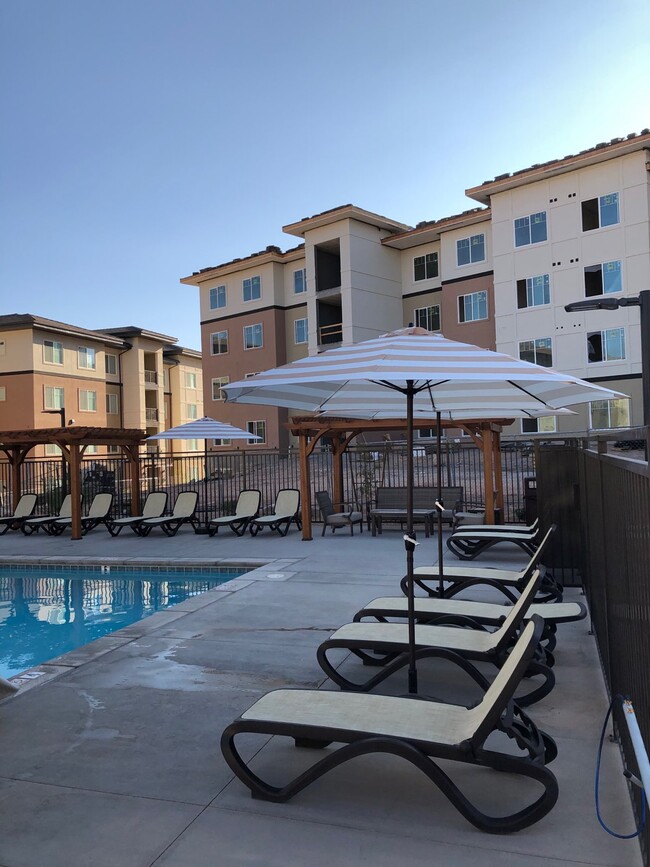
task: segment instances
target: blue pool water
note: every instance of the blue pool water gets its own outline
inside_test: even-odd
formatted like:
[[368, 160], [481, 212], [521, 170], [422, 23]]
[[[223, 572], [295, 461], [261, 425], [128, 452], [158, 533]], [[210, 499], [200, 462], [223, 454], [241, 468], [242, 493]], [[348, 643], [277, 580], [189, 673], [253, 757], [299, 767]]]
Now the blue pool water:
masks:
[[213, 568], [172, 570], [159, 568], [105, 567], [31, 566], [27, 567], [0, 567], [0, 676], [7, 678], [45, 662], [221, 584], [243, 574], [247, 569], [230, 570]]

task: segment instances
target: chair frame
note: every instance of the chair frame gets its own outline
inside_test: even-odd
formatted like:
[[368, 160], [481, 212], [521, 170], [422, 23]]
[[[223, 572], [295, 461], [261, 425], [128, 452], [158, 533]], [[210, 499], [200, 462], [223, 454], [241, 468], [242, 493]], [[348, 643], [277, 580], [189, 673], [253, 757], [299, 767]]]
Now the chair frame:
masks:
[[[201, 523], [196, 516], [196, 511], [198, 504], [198, 492], [194, 491], [182, 491], [177, 495], [171, 515], [154, 518], [147, 518], [140, 521], [134, 528], [136, 534], [142, 537], [148, 536], [154, 527], [158, 527], [169, 537], [175, 536], [182, 525], [188, 523], [191, 525], [195, 532]], [[187, 493], [195, 494], [195, 500], [192, 512], [188, 515], [178, 516], [174, 514], [180, 496]]]
[[[412, 763], [436, 785], [463, 817], [480, 830], [492, 833], [506, 833], [520, 830], [533, 824], [548, 814], [558, 799], [557, 779], [546, 766], [557, 756], [557, 749], [553, 740], [536, 726], [512, 698], [520, 680], [525, 675], [541, 634], [542, 624], [540, 618], [532, 618], [513, 653], [516, 661], [497, 694], [490, 693], [488, 709], [468, 739], [452, 744], [382, 733], [380, 708], [387, 702], [412, 702], [408, 714], [419, 712], [417, 704], [428, 700], [414, 696], [398, 698], [373, 695], [335, 695], [337, 705], [353, 702], [364, 710], [370, 726], [375, 725], [375, 730], [362, 731], [331, 722], [330, 726], [254, 717], [255, 705], [227, 727], [221, 736], [221, 750], [230, 768], [251, 791], [253, 797], [278, 803], [284, 803], [329, 771], [358, 756], [377, 752], [398, 756]], [[475, 765], [530, 778], [542, 784], [544, 791], [535, 801], [510, 815], [496, 817], [488, 815], [472, 804], [450, 777], [437, 763], [437, 759]], [[291, 737], [297, 747], [323, 749], [333, 743], [343, 744], [283, 786], [272, 785], [254, 773], [237, 750], [234, 739], [239, 735], [248, 733]], [[521, 754], [512, 755], [485, 748], [485, 742], [494, 731], [501, 731], [516, 744]], [[462, 659], [458, 661], [482, 688], [490, 691], [487, 681], [474, 666]], [[315, 690], [302, 690], [306, 702], [313, 695], [323, 695]], [[278, 690], [278, 698], [295, 691]]]
[[[61, 504], [61, 507], [58, 515], [39, 516], [28, 518], [23, 522], [20, 528], [25, 535], [30, 535], [43, 529], [48, 535], [52, 535], [51, 526], [53, 522], [62, 518], [71, 517], [68, 515], [61, 515], [62, 509], [67, 500], [71, 504], [71, 494], [66, 494]], [[80, 506], [83, 506], [83, 493], [80, 496]]]
[[460, 560], [472, 560], [485, 551], [495, 545], [508, 542], [517, 545], [528, 554], [532, 556], [538, 547], [541, 536], [541, 528], [539, 524], [532, 532], [525, 527], [503, 530], [498, 525], [488, 526], [484, 525], [477, 529], [470, 526], [462, 526], [448, 537], [446, 541], [447, 546]]
[[[109, 519], [110, 510], [112, 509], [114, 494], [107, 492], [102, 492], [95, 495], [91, 503], [88, 516], [81, 516], [81, 536], [86, 535], [88, 532], [101, 524], [106, 524]], [[72, 517], [52, 521], [49, 526], [50, 534], [56, 536], [60, 535], [68, 528], [72, 526]], [[110, 497], [107, 509], [103, 515], [93, 515], [92, 513], [95, 503], [99, 497]]]
[[[291, 523], [294, 521], [299, 531], [302, 529], [300, 498], [300, 490], [293, 488], [283, 488], [278, 491], [272, 513], [265, 515], [259, 516], [249, 523], [249, 531], [252, 536], [256, 536], [258, 532], [265, 527], [269, 527], [273, 531], [277, 531], [282, 537], [286, 536], [289, 530]], [[290, 515], [276, 512], [278, 500], [283, 492], [293, 491], [298, 494], [298, 503], [296, 511]]]
[[[163, 491], [150, 491], [146, 498], [143, 509], [142, 514], [136, 516], [132, 516], [114, 519], [106, 521], [106, 526], [111, 536], [118, 536], [121, 531], [124, 527], [130, 527], [135, 533], [137, 527], [141, 521], [149, 517], [162, 517], [167, 506], [168, 496], [167, 492]], [[155, 495], [164, 497], [161, 507], [158, 514], [147, 515], [146, 511], [149, 498]]]
[[[245, 489], [240, 492], [234, 515], [222, 516], [216, 518], [212, 518], [209, 523], [209, 536], [212, 537], [218, 533], [220, 527], [229, 527], [238, 536], [243, 536], [252, 520], [258, 517], [261, 497], [261, 492], [257, 489]], [[245, 515], [237, 514], [237, 509], [239, 502], [243, 495], [248, 493], [252, 493], [257, 494], [257, 506], [254, 513]]]
[[[32, 493], [22, 494], [19, 500], [13, 515], [4, 516], [0, 517], [0, 535], [4, 535], [10, 530], [19, 530], [24, 522], [33, 515], [37, 502], [37, 495]], [[31, 499], [31, 507], [27, 512], [21, 504], [30, 502]]]
[[[354, 524], [360, 525], [360, 533], [363, 533], [363, 513], [358, 503], [348, 502], [332, 503], [329, 492], [325, 491], [319, 491], [314, 494], [323, 519], [322, 537], [325, 535], [326, 528], [331, 527], [333, 535], [337, 529], [349, 527], [352, 536], [354, 533]], [[336, 511], [336, 506], [342, 506], [346, 507], [347, 511]], [[357, 514], [358, 516], [353, 519], [352, 514]]]

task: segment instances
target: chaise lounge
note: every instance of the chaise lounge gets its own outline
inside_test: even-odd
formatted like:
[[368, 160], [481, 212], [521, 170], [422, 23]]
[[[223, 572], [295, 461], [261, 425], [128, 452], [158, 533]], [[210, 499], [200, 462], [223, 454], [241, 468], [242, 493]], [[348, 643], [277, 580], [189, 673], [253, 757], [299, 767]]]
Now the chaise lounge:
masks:
[[[50, 525], [55, 521], [59, 519], [71, 517], [71, 507], [72, 503], [70, 494], [67, 494], [64, 498], [57, 515], [40, 516], [27, 518], [22, 524], [20, 528], [25, 535], [29, 535], [42, 529], [44, 529], [46, 533], [51, 534]], [[80, 497], [80, 506], [83, 501], [83, 494]]]
[[272, 513], [258, 517], [251, 521], [249, 527], [251, 535], [256, 536], [259, 531], [266, 527], [278, 532], [282, 536], [286, 536], [292, 522], [295, 522], [298, 529], [302, 528], [300, 513], [300, 492], [296, 489], [282, 489], [278, 492]]
[[117, 536], [124, 527], [129, 527], [135, 532], [137, 532], [137, 528], [142, 521], [149, 518], [157, 518], [162, 516], [166, 508], [168, 496], [166, 492], [162, 491], [153, 491], [148, 494], [141, 515], [119, 518], [106, 521], [106, 526], [109, 532], [113, 536]]
[[[106, 523], [113, 501], [113, 493], [100, 493], [95, 495], [92, 502], [87, 516], [81, 516], [81, 533], [84, 535], [102, 523]], [[49, 526], [50, 533], [53, 535], [59, 535], [72, 526], [72, 517], [61, 517], [51, 522]]]
[[526, 528], [505, 529], [496, 524], [488, 528], [484, 525], [472, 527], [463, 525], [446, 539], [447, 546], [459, 559], [472, 560], [489, 548], [497, 544], [508, 542], [517, 545], [527, 553], [532, 555], [539, 545], [541, 529], [537, 524], [532, 532]]
[[259, 490], [251, 489], [241, 491], [238, 497], [234, 514], [212, 518], [209, 523], [209, 534], [211, 537], [218, 533], [220, 527], [229, 527], [238, 536], [242, 536], [250, 523], [258, 514], [259, 510], [261, 495]]
[[175, 536], [182, 525], [189, 523], [195, 531], [199, 523], [195, 516], [198, 499], [198, 494], [195, 490], [178, 493], [174, 505], [172, 515], [148, 518], [141, 520], [134, 528], [137, 534], [144, 537], [148, 536], [152, 529], [159, 527], [168, 537]]
[[0, 535], [6, 534], [9, 529], [13, 530], [17, 530], [21, 528], [23, 523], [32, 515], [36, 505], [38, 495], [30, 493], [31, 494], [23, 494], [20, 498], [13, 514], [11, 515], [0, 517]]

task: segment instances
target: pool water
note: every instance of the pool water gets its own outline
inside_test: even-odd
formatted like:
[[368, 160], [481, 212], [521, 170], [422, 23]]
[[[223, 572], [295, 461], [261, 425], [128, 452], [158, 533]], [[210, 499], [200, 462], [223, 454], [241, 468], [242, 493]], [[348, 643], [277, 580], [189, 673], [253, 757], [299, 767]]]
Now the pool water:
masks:
[[131, 567], [31, 567], [0, 567], [0, 676], [8, 678], [77, 648], [228, 581], [244, 573], [246, 569], [135, 569]]

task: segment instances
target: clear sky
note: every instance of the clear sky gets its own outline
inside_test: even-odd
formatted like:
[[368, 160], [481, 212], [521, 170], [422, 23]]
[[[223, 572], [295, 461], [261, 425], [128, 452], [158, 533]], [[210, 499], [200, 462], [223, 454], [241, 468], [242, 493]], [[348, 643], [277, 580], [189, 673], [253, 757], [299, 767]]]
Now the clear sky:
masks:
[[90, 328], [135, 325], [175, 336], [183, 345], [200, 348], [198, 291], [177, 282], [194, 271], [277, 244], [284, 250], [298, 241], [282, 233], [281, 225], [348, 202], [411, 225], [476, 206], [463, 191], [496, 175], [569, 154], [650, 126], [650, 0], [386, 0], [0, 0], [0, 313], [33, 313]]

